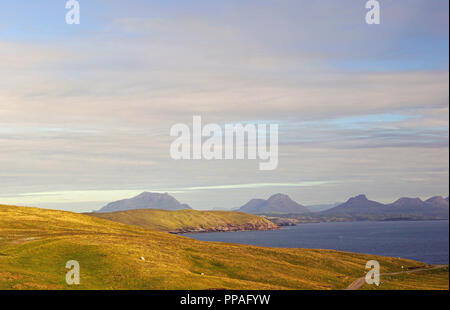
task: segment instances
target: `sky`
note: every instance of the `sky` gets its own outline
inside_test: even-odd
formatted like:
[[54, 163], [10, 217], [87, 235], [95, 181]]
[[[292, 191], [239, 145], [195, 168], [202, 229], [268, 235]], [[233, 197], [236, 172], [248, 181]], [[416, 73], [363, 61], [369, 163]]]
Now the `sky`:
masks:
[[[365, 23], [365, 1], [234, 0], [216, 1], [79, 0], [81, 11], [81, 25], [66, 25], [64, 0], [19, 1], [2, 1], [0, 12], [0, 146], [0, 203], [33, 206], [82, 212], [98, 209], [110, 201], [131, 197], [143, 191], [166, 192], [197, 209], [236, 208], [253, 198], [266, 198], [276, 193], [284, 193], [303, 205], [340, 202], [362, 193], [374, 200], [388, 203], [402, 196], [427, 198], [436, 195], [449, 196], [449, 32], [448, 0], [381, 0], [381, 24], [372, 26]], [[169, 153], [171, 143], [170, 128], [177, 123], [191, 124], [194, 115], [200, 115], [205, 123], [275, 123], [279, 125], [279, 164], [276, 170], [260, 171], [257, 160], [173, 160]]]

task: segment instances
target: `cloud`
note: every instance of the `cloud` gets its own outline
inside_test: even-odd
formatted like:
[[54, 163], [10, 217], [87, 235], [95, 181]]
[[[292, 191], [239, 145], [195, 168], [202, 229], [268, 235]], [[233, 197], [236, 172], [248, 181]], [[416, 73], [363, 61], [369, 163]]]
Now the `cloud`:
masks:
[[[373, 114], [302, 122], [294, 121], [282, 123], [283, 130], [280, 137], [280, 144], [297, 144], [304, 147], [339, 148], [370, 148], [395, 147], [427, 147], [448, 148], [448, 115], [444, 114], [431, 116], [426, 114], [389, 114]], [[445, 108], [429, 109], [428, 112], [435, 110], [439, 111], [446, 110]]]
[[283, 188], [294, 187], [310, 187], [333, 183], [337, 181], [308, 181], [306, 182], [282, 183], [262, 183], [242, 184], [220, 185], [215, 185], [187, 187], [160, 189], [122, 190], [98, 190], [76, 191], [37, 192], [33, 193], [23, 193], [16, 195], [0, 195], [0, 202], [6, 204], [43, 205], [59, 203], [91, 203], [110, 202], [116, 200], [128, 198], [135, 196], [144, 191], [150, 191], [156, 193], [164, 193], [177, 194], [189, 192], [202, 192], [214, 190], [252, 189], [253, 188], [275, 188], [279, 187]]
[[184, 187], [177, 189], [180, 191], [201, 191], [205, 190], [238, 189], [261, 188], [270, 187], [270, 188], [279, 187], [308, 187], [321, 185], [326, 184], [335, 183], [338, 181], [304, 181], [306, 182], [284, 183], [262, 183], [240, 184], [222, 185], [202, 186], [188, 187]]
[[[370, 27], [364, 23], [365, 8], [361, 1], [274, 1], [177, 2], [145, 1], [126, 2], [113, 0], [106, 3], [93, 1], [83, 7], [82, 28], [62, 28], [56, 8], [44, 11], [49, 15], [30, 17], [20, 10], [22, 18], [7, 18], [17, 9], [12, 3], [2, 7], [2, 39], [0, 43], [0, 143], [7, 152], [0, 153], [0, 192], [17, 197], [20, 193], [110, 191], [137, 191], [141, 189], [186, 189], [180, 195], [196, 206], [205, 207], [214, 201], [226, 207], [256, 195], [265, 196], [280, 188], [302, 201], [322, 203], [318, 197], [327, 201], [341, 201], [360, 185], [372, 197], [404, 195], [419, 192], [429, 195], [448, 190], [448, 82], [448, 2], [411, 0], [408, 5], [395, 1], [382, 3], [382, 24], [378, 27]], [[247, 161], [175, 162], [169, 158], [170, 127], [177, 122], [190, 123], [193, 115], [201, 115], [204, 122], [222, 123], [274, 120], [280, 123], [280, 167], [271, 174], [258, 172], [256, 163]], [[337, 180], [342, 182], [312, 187], [288, 186], [304, 180]], [[200, 198], [193, 197], [196, 191], [187, 189], [205, 189]], [[408, 178], [421, 181], [410, 186]], [[37, 196], [27, 198], [31, 204]]]

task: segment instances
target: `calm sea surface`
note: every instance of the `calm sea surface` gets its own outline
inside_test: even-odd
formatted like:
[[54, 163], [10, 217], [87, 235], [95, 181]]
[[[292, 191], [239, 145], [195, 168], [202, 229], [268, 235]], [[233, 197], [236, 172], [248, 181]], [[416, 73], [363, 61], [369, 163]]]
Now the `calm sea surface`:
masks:
[[394, 222], [361, 222], [301, 224], [272, 231], [222, 232], [187, 234], [182, 235], [198, 240], [226, 242], [274, 247], [329, 249], [412, 259], [432, 264], [449, 264], [449, 221], [396, 221]]

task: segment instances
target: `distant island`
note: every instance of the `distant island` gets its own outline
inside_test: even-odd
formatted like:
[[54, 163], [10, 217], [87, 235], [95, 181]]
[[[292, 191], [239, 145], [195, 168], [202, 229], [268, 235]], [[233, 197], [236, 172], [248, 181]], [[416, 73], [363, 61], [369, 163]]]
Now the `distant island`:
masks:
[[[346, 202], [326, 205], [315, 205], [310, 208], [295, 201], [285, 194], [280, 193], [272, 195], [267, 199], [252, 199], [242, 206], [231, 211], [195, 211], [188, 204], [180, 202], [175, 198], [167, 193], [161, 193], [143, 192], [137, 196], [112, 202], [107, 204], [90, 215], [109, 219], [128, 224], [138, 223], [139, 226], [177, 233], [184, 232], [257, 230], [265, 230], [276, 229], [267, 224], [268, 220], [276, 226], [291, 226], [300, 223], [335, 222], [370, 221], [431, 220], [449, 220], [449, 197], [434, 196], [423, 201], [419, 198], [402, 197], [389, 204], [385, 204], [368, 199], [364, 194], [349, 198]], [[248, 218], [250, 214], [265, 217]], [[149, 210], [149, 212], [133, 211], [134, 210]], [[122, 211], [131, 211], [126, 214]]]
[[[282, 227], [286, 220], [279, 220], [289, 218], [292, 220], [285, 225], [290, 225], [295, 222], [300, 223], [326, 222], [341, 221], [369, 221], [422, 220], [449, 220], [449, 198], [444, 198], [440, 196], [435, 196], [423, 201], [419, 198], [412, 198], [404, 197], [399, 199], [392, 203], [384, 204], [370, 200], [363, 194], [353, 197], [343, 203], [325, 210], [314, 212], [303, 206], [293, 201], [286, 195], [278, 194], [271, 197], [267, 200], [253, 199], [237, 210], [254, 214], [264, 215]], [[272, 198], [277, 196], [277, 200]], [[284, 206], [290, 206], [285, 209]]]
[[127, 199], [112, 202], [103, 207], [96, 212], [108, 212], [123, 211], [137, 209], [158, 209], [162, 210], [173, 211], [187, 209], [192, 209], [189, 205], [181, 203], [172, 196], [166, 193], [163, 194], [159, 193], [143, 192], [137, 196]]
[[274, 194], [268, 200], [260, 199], [253, 199], [238, 209], [238, 211], [254, 214], [277, 213], [296, 213], [294, 214], [310, 213], [310, 210], [304, 206], [292, 200], [288, 195], [282, 194]]

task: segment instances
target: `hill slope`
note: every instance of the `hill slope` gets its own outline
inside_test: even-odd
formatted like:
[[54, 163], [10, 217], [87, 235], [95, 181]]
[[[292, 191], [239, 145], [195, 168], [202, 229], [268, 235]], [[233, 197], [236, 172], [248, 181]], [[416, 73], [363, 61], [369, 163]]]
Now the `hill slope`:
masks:
[[380, 286], [364, 284], [362, 287], [363, 290], [449, 290], [449, 271], [448, 266], [446, 268], [432, 269], [424, 271], [419, 271], [415, 273], [405, 273], [394, 275], [385, 275], [381, 277], [381, 282]]
[[191, 209], [191, 207], [186, 204], [182, 204], [177, 200], [173, 197], [166, 193], [164, 194], [157, 193], [143, 192], [137, 196], [127, 199], [125, 199], [109, 203], [98, 211], [96, 212], [112, 212], [129, 210], [136, 209], [156, 209], [174, 211], [174, 210]]
[[[148, 230], [138, 227], [113, 222], [86, 215], [69, 212], [0, 205], [0, 289], [209, 289], [213, 288], [234, 289], [342, 289], [365, 273], [365, 263], [372, 258], [378, 260], [385, 272], [401, 271], [401, 266], [417, 267], [425, 264], [408, 260], [325, 250], [295, 249], [280, 249], [223, 243], [203, 242], [167, 233]], [[66, 263], [70, 260], [77, 260], [81, 267], [81, 284], [76, 287], [65, 285]]]
[[87, 214], [97, 217], [125, 224], [134, 225], [145, 228], [154, 230], [178, 233], [183, 232], [231, 231], [262, 230], [278, 229], [277, 225], [266, 219], [258, 216], [238, 212], [224, 211], [206, 211], [186, 210], [172, 211], [141, 209], [143, 210], [134, 210], [106, 213], [93, 213]]
[[283, 214], [281, 213], [289, 214], [287, 213], [294, 214], [309, 213], [310, 211], [305, 207], [292, 200], [289, 196], [282, 194], [275, 194], [267, 200], [261, 199], [253, 199], [251, 200], [240, 208], [239, 211], [248, 213], [253, 214]]

